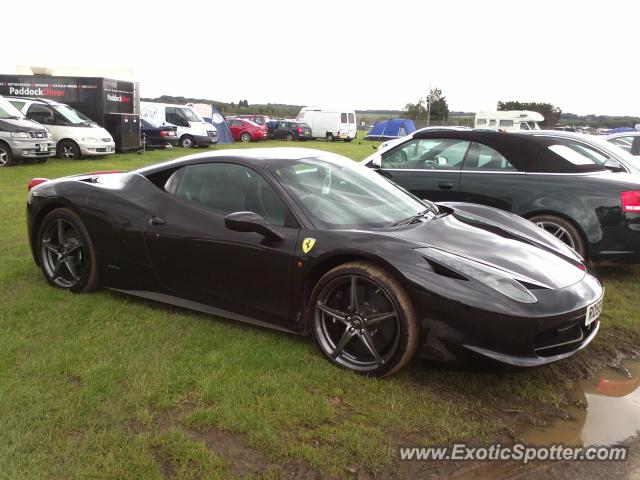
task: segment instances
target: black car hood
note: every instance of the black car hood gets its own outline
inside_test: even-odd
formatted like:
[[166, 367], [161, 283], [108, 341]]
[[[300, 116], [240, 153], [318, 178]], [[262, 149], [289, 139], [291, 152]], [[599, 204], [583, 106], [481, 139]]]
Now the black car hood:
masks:
[[0, 119], [0, 130], [11, 132], [18, 132], [41, 131], [46, 131], [40, 124], [24, 118], [18, 119], [8, 118]]
[[[480, 207], [474, 212], [476, 205], [457, 204], [449, 204], [449, 213], [424, 222], [416, 223], [388, 233], [388, 235], [413, 243], [417, 247], [433, 247], [513, 273], [517, 277], [553, 289], [563, 288], [574, 284], [582, 280], [586, 274], [578, 256], [561, 242], [529, 222], [497, 210]], [[488, 215], [480, 215], [483, 209], [488, 210]]]

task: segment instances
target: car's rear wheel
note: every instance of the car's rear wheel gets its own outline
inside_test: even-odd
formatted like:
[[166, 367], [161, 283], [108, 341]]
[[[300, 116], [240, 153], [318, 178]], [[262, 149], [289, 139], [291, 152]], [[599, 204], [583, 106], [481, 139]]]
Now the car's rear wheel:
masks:
[[326, 141], [328, 142], [332, 142], [334, 141], [334, 137], [333, 134], [328, 132], [327, 134], [326, 132]]
[[295, 138], [293, 134], [292, 133], [288, 133], [286, 137], [286, 140], [290, 142], [295, 140], [293, 139]]
[[79, 159], [81, 155], [80, 147], [73, 141], [69, 140], [63, 140], [58, 143], [57, 148], [57, 157], [63, 159]]
[[48, 213], [41, 224], [39, 229], [37, 245], [40, 265], [46, 279], [53, 286], [71, 291], [75, 293], [86, 292], [96, 289], [98, 285], [98, 275], [94, 249], [89, 234], [81, 220], [73, 211], [65, 208], [59, 208]]
[[183, 135], [180, 139], [180, 146], [183, 148], [191, 148], [195, 147], [195, 141], [193, 137], [189, 135]]
[[584, 258], [586, 254], [586, 247], [585, 242], [581, 234], [575, 226], [569, 221], [560, 217], [552, 215], [538, 215], [530, 218], [529, 220], [553, 235], [575, 250], [579, 254]]
[[240, 140], [245, 143], [251, 142], [252, 138], [250, 134], [248, 132], [244, 132], [240, 137]]
[[14, 159], [11, 148], [7, 144], [0, 143], [0, 167], [5, 167], [10, 166], [14, 164]]
[[368, 262], [350, 262], [332, 269], [319, 280], [311, 296], [311, 307], [308, 312], [314, 338], [324, 355], [333, 363], [358, 373], [374, 376], [385, 376], [397, 371], [411, 360], [418, 347], [420, 330], [410, 299], [398, 281], [381, 268]]

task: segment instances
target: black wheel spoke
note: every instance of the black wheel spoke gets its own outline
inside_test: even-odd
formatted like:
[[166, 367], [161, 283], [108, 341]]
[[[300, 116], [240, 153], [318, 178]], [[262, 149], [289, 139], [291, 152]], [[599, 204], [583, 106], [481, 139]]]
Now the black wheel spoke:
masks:
[[347, 317], [346, 313], [331, 308], [322, 303], [323, 302], [317, 301], [317, 308], [326, 314], [339, 321], [342, 323], [346, 324], [346, 317]]
[[368, 330], [364, 329], [360, 336], [363, 343], [374, 357], [380, 366], [383, 362], [383, 361], [379, 353], [376, 348], [372, 338]]
[[74, 258], [66, 257], [64, 261], [64, 263], [67, 269], [73, 278], [77, 281], [80, 277], [77, 271]]
[[396, 317], [396, 313], [394, 312], [384, 312], [386, 313], [381, 313], [372, 315], [367, 317], [366, 324], [370, 326], [370, 325], [374, 325], [379, 323], [385, 320]]
[[67, 254], [71, 254], [75, 252], [82, 247], [82, 244], [80, 242], [76, 242], [67, 247]]
[[57, 223], [58, 245], [63, 246], [64, 246], [65, 242], [66, 242], [64, 225], [64, 221], [60, 219], [57, 222]]
[[358, 283], [358, 276], [351, 276], [350, 283], [350, 307], [352, 312], [359, 312], [359, 306], [357, 289]]
[[345, 329], [339, 341], [331, 355], [334, 359], [342, 352], [344, 348], [353, 337], [353, 333], [349, 332], [349, 328], [345, 328]]
[[51, 243], [51, 240], [45, 240], [42, 242], [44, 247], [52, 252], [57, 255], [61, 255], [60, 248], [60, 247]]
[[54, 279], [58, 277], [60, 273], [61, 267], [62, 267], [64, 263], [64, 259], [61, 257], [57, 259], [55, 263], [53, 273], [53, 277]]

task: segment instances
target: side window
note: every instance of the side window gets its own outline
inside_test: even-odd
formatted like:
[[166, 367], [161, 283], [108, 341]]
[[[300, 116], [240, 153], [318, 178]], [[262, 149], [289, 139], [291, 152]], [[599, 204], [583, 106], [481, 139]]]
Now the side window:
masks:
[[341, 113], [341, 123], [347, 123], [347, 117], [348, 119], [347, 113]]
[[500, 120], [499, 125], [499, 126], [504, 127], [510, 127], [514, 125], [514, 121], [512, 120]]
[[26, 116], [31, 119], [43, 124], [51, 125], [55, 123], [55, 116], [53, 110], [49, 107], [44, 105], [36, 104], [32, 104], [29, 108]]
[[166, 107], [165, 112], [166, 117], [166, 121], [175, 125], [179, 125], [178, 116], [176, 110], [176, 108], [172, 107]]
[[17, 109], [22, 112], [22, 110], [26, 102], [22, 101], [14, 100], [10, 100], [10, 103]]
[[479, 125], [486, 125], [486, 119], [477, 119], [476, 124]]
[[165, 190], [184, 200], [199, 204], [223, 215], [241, 211], [250, 211], [261, 215], [267, 223], [277, 226], [284, 226], [287, 213], [287, 207], [277, 194], [261, 175], [242, 165], [223, 163], [210, 163], [187, 166], [174, 173], [165, 184]]
[[566, 160], [575, 165], [603, 165], [609, 158], [606, 154], [587, 145], [577, 141], [561, 139], [554, 139], [554, 144], [549, 146], [549, 149]]
[[474, 142], [468, 150], [464, 163], [463, 170], [488, 171], [517, 171], [508, 160], [504, 156], [494, 149], [483, 144]]
[[634, 137], [618, 137], [610, 140], [609, 141], [613, 144], [621, 148], [630, 153], [631, 154]]
[[232, 120], [231, 125], [231, 126], [236, 127], [241, 127], [243, 126], [243, 122], [239, 120]]
[[355, 123], [355, 114], [353, 113], [349, 113], [348, 116], [348, 122], [351, 123]]
[[381, 164], [382, 168], [395, 169], [417, 169], [440, 170], [456, 170], [461, 168], [466, 153], [469, 146], [470, 142], [464, 140], [454, 139], [414, 139], [382, 154]]
[[489, 122], [489, 126], [494, 126], [496, 125], [496, 121], [495, 119], [491, 119]]
[[289, 128], [289, 124], [286, 122], [279, 122], [277, 128], [280, 129], [285, 129], [285, 130]]

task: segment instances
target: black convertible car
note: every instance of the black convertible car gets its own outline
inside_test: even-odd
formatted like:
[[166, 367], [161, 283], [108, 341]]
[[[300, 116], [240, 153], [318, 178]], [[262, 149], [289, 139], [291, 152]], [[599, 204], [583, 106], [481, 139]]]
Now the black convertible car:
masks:
[[402, 367], [418, 352], [437, 361], [451, 361], [472, 356], [520, 367], [541, 365], [568, 357], [588, 344], [598, 332], [604, 290], [574, 250], [535, 225], [512, 214], [484, 206], [460, 203], [435, 204], [419, 200], [373, 171], [340, 156], [307, 149], [268, 148], [217, 152], [191, 156], [125, 173], [95, 173], [52, 180], [34, 179], [29, 183], [28, 230], [34, 258], [51, 285], [76, 292], [87, 292], [100, 286], [167, 303], [303, 335], [312, 334], [323, 353], [335, 364], [369, 375], [387, 375]]
[[583, 257], [596, 263], [620, 263], [640, 262], [640, 176], [631, 174], [633, 158], [621, 158], [625, 153], [585, 135], [538, 131], [511, 133], [483, 130], [434, 128], [417, 132], [370, 156], [363, 162], [419, 197], [437, 201], [457, 201], [483, 204], [512, 212], [530, 220], [571, 246]]

